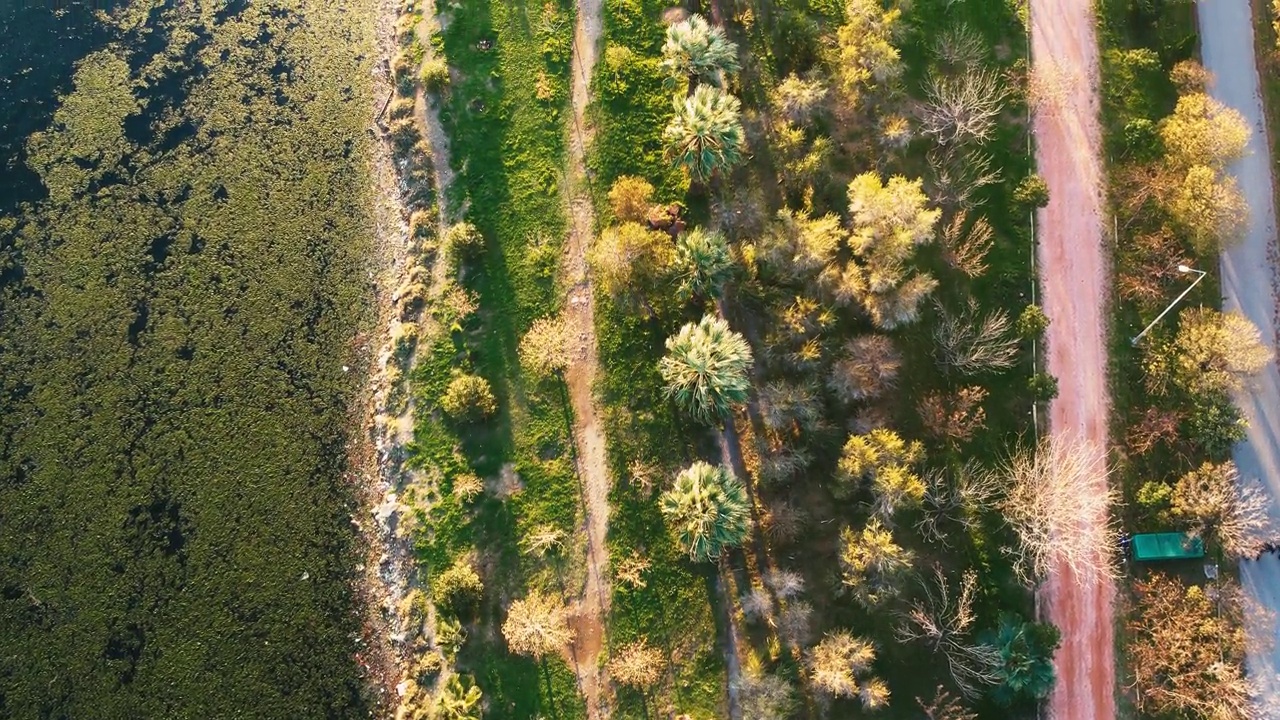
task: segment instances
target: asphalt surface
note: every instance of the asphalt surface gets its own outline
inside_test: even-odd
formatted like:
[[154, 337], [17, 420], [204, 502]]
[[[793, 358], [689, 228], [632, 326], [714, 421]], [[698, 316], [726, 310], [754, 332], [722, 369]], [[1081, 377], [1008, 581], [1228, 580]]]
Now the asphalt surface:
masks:
[[[1241, 310], [1261, 330], [1263, 338], [1274, 348], [1276, 344], [1276, 228], [1272, 171], [1255, 58], [1251, 12], [1248, 0], [1216, 0], [1197, 4], [1203, 63], [1217, 78], [1209, 94], [1243, 114], [1254, 131], [1245, 157], [1231, 166], [1251, 209], [1245, 238], [1221, 254], [1224, 308]], [[1234, 449], [1234, 458], [1244, 478], [1260, 478], [1272, 494], [1272, 515], [1280, 516], [1280, 411], [1280, 373], [1274, 363], [1244, 392], [1235, 397], [1249, 423], [1248, 438]], [[1250, 649], [1248, 673], [1262, 685], [1262, 696], [1272, 702], [1280, 698], [1280, 680], [1275, 672], [1280, 663], [1276, 616], [1280, 611], [1280, 558], [1269, 554], [1260, 560], [1242, 562], [1242, 578], [1247, 594], [1269, 610], [1273, 618], [1252, 621], [1253, 629], [1272, 641]]]

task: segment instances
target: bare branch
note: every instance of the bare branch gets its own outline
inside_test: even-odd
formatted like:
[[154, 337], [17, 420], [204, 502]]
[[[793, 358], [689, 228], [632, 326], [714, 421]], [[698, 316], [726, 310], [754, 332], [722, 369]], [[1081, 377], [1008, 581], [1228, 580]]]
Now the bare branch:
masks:
[[1019, 568], [1033, 578], [1041, 578], [1059, 568], [1070, 567], [1077, 582], [1086, 585], [1115, 574], [1114, 550], [1118, 545], [1118, 530], [1108, 510], [1119, 499], [1116, 491], [1108, 486], [1104, 449], [1088, 440], [1055, 435], [1041, 442], [1035, 453], [1021, 452], [1006, 463], [1003, 472], [1010, 482], [1010, 491], [1002, 506], [1007, 519], [1022, 541], [1016, 551]]

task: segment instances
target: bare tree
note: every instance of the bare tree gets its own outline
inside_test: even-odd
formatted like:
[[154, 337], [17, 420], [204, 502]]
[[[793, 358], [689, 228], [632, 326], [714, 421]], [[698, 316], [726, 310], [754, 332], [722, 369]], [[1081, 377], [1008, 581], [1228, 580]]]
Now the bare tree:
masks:
[[1277, 539], [1277, 527], [1269, 512], [1270, 500], [1262, 484], [1256, 479], [1242, 480], [1234, 463], [1229, 461], [1219, 464], [1205, 463], [1180, 478], [1173, 489], [1171, 511], [1174, 516], [1190, 523], [1192, 532], [1216, 540], [1227, 554], [1236, 558], [1248, 556], [1258, 552], [1266, 542]]
[[986, 58], [991, 48], [981, 34], [965, 23], [959, 23], [948, 28], [940, 34], [934, 44], [933, 51], [938, 60], [954, 69], [961, 70], [977, 65]]
[[927, 705], [921, 697], [916, 699], [924, 715], [923, 720], [977, 720], [976, 714], [966, 708], [940, 686], [936, 689], [934, 699]]
[[644, 589], [647, 583], [643, 576], [651, 566], [651, 561], [646, 557], [633, 550], [629, 555], [618, 560], [614, 564], [614, 573], [617, 580], [635, 589]]
[[746, 673], [738, 683], [739, 700], [743, 717], [753, 720], [785, 720], [793, 715], [798, 705], [794, 687], [783, 678], [773, 675]]
[[561, 547], [566, 534], [563, 530], [548, 524], [544, 524], [535, 527], [526, 535], [522, 542], [523, 548], [528, 555], [536, 557], [544, 557]]
[[780, 600], [788, 600], [799, 596], [804, 590], [805, 584], [801, 575], [793, 571], [774, 569], [768, 572], [765, 577], [766, 584]]
[[780, 640], [787, 646], [794, 649], [806, 647], [811, 639], [811, 625], [812, 607], [808, 602], [800, 601], [793, 601], [786, 604], [779, 615], [776, 629]]
[[811, 430], [822, 420], [822, 407], [821, 400], [812, 384], [783, 381], [775, 381], [767, 384], [759, 390], [758, 403], [762, 419], [768, 428], [776, 432], [792, 429], [801, 430]]
[[662, 653], [648, 644], [647, 639], [642, 639], [622, 646], [613, 651], [607, 665], [608, 673], [617, 683], [643, 690], [654, 686], [661, 678], [665, 665]]
[[1161, 442], [1173, 442], [1179, 439], [1179, 427], [1183, 419], [1182, 414], [1174, 410], [1166, 410], [1153, 407], [1146, 409], [1138, 422], [1130, 426], [1126, 439], [1130, 452], [1139, 455], [1145, 454]]
[[989, 140], [1008, 95], [1008, 89], [1001, 77], [992, 71], [970, 67], [956, 77], [932, 75], [926, 82], [925, 90], [926, 99], [919, 109], [922, 132], [933, 137], [941, 145], [973, 143], [982, 144]]
[[933, 582], [923, 581], [923, 596], [910, 604], [895, 632], [897, 638], [904, 642], [922, 642], [936, 655], [941, 655], [946, 661], [949, 674], [956, 686], [965, 697], [974, 698], [980, 694], [982, 686], [996, 684], [999, 679], [996, 669], [1000, 662], [999, 650], [995, 647], [975, 642], [973, 635], [975, 616], [973, 606], [977, 585], [977, 574], [971, 569], [963, 574], [958, 594], [952, 594], [941, 567], [935, 565]]
[[1001, 179], [1001, 171], [990, 154], [962, 146], [938, 146], [928, 152], [926, 158], [932, 172], [930, 183], [930, 196], [933, 201], [947, 208], [972, 209], [983, 204], [984, 196], [975, 194], [984, 187], [998, 183]]
[[780, 542], [789, 542], [797, 538], [808, 521], [808, 515], [805, 510], [784, 499], [780, 499], [770, 503], [764, 520], [766, 530], [772, 538]]
[[980, 404], [986, 399], [987, 393], [986, 389], [978, 386], [965, 386], [950, 392], [933, 392], [924, 396], [916, 406], [926, 431], [935, 438], [950, 443], [963, 443], [971, 439], [975, 433], [985, 428], [986, 424], [985, 410]]
[[1006, 518], [1019, 536], [1018, 569], [1031, 577], [1043, 577], [1055, 569], [1070, 567], [1077, 582], [1087, 585], [1114, 573], [1114, 550], [1118, 545], [1118, 531], [1108, 509], [1119, 498], [1114, 489], [1108, 487], [1105, 450], [1086, 440], [1054, 435], [1040, 443], [1035, 452], [1019, 452], [1002, 468], [1010, 487], [1002, 506]]
[[937, 344], [935, 352], [939, 364], [944, 368], [954, 370], [964, 375], [973, 375], [981, 372], [998, 371], [1010, 368], [1016, 363], [1019, 346], [1019, 340], [1012, 331], [1012, 323], [1008, 315], [1001, 308], [981, 316], [976, 302], [971, 298], [966, 308], [957, 314], [939, 306], [939, 319], [934, 331], [934, 338]]
[[568, 622], [569, 610], [559, 601], [538, 591], [532, 591], [526, 598], [513, 602], [508, 611], [508, 616], [501, 629], [512, 652], [541, 660], [546, 655], [555, 653], [572, 642], [574, 634]]
[[520, 342], [518, 350], [521, 365], [530, 373], [538, 379], [561, 374], [576, 357], [574, 338], [575, 330], [563, 315], [559, 317], [544, 317], [534, 321]]
[[985, 273], [988, 268], [985, 258], [994, 243], [994, 230], [985, 218], [977, 217], [972, 223], [968, 223], [969, 213], [963, 210], [954, 214], [951, 220], [943, 229], [940, 239], [944, 260], [952, 267], [971, 278], [976, 278]]
[[853, 337], [845, 343], [841, 358], [834, 363], [827, 380], [828, 387], [843, 401], [850, 402], [876, 397], [893, 388], [902, 362], [901, 355], [890, 337], [876, 334]]
[[773, 601], [769, 593], [765, 588], [756, 586], [739, 598], [739, 606], [744, 617], [749, 621], [755, 622], [769, 619], [773, 614]]
[[926, 489], [922, 504], [923, 513], [915, 528], [926, 540], [947, 545], [947, 533], [943, 525], [949, 522], [956, 523], [966, 530], [973, 530], [981, 520], [982, 513], [991, 510], [999, 500], [1002, 493], [1001, 481], [998, 475], [984, 468], [976, 460], [970, 459], [960, 466], [952, 469], [934, 468], [925, 474], [924, 479]]

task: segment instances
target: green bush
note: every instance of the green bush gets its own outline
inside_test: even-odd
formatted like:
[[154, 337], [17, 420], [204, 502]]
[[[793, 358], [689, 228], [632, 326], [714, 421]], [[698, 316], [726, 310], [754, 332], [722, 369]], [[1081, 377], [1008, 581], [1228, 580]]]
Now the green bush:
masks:
[[409, 227], [409, 236], [414, 239], [427, 239], [433, 237], [436, 232], [437, 214], [433, 207], [432, 209], [414, 211], [410, 216]]
[[412, 98], [402, 97], [396, 97], [390, 104], [388, 110], [388, 117], [392, 120], [397, 120], [411, 117], [413, 114], [415, 103]]
[[1059, 391], [1057, 378], [1045, 372], [1039, 372], [1032, 376], [1028, 382], [1028, 387], [1034, 399], [1037, 401], [1047, 402], [1057, 397]]
[[469, 259], [479, 255], [485, 245], [484, 237], [476, 227], [469, 222], [461, 222], [453, 225], [447, 229], [442, 239], [442, 247], [452, 255], [460, 259]]
[[442, 57], [432, 57], [424, 62], [419, 73], [419, 78], [425, 90], [432, 92], [441, 92], [449, 85], [450, 79], [448, 64]]
[[411, 46], [415, 39], [415, 29], [420, 19], [418, 15], [412, 12], [408, 12], [400, 16], [397, 20], [395, 30], [395, 35], [397, 42], [401, 48], [407, 48]]
[[1040, 339], [1051, 322], [1039, 305], [1032, 304], [1027, 306], [1020, 315], [1017, 322], [1017, 330], [1022, 337], [1029, 339]]
[[1048, 186], [1041, 176], [1034, 173], [1025, 177], [1018, 185], [1013, 194], [1014, 202], [1028, 208], [1042, 208], [1048, 205], [1050, 199]]
[[390, 124], [389, 135], [393, 149], [398, 157], [403, 157], [410, 153], [422, 137], [416, 120], [412, 116], [395, 120]]
[[440, 406], [449, 417], [458, 422], [472, 422], [485, 419], [493, 415], [497, 410], [497, 403], [488, 381], [477, 375], [458, 373], [449, 383], [444, 394], [440, 399]]
[[1153, 521], [1162, 516], [1165, 511], [1169, 509], [1173, 493], [1173, 488], [1170, 484], [1159, 481], [1147, 481], [1140, 487], [1136, 497], [1136, 505], [1148, 519]]
[[1203, 393], [1190, 398], [1192, 410], [1184, 421], [1183, 430], [1187, 437], [1211, 459], [1220, 460], [1228, 456], [1233, 445], [1246, 437], [1247, 422], [1241, 415], [1229, 396], [1223, 393]]
[[431, 585], [432, 598], [437, 608], [447, 608], [457, 612], [473, 605], [479, 601], [483, 592], [483, 583], [471, 564], [464, 559], [459, 559], [448, 569], [433, 578]]
[[415, 65], [413, 58], [408, 52], [400, 52], [394, 57], [391, 64], [392, 75], [396, 85], [396, 91], [400, 96], [410, 97], [414, 96], [416, 79], [414, 75]]
[[1123, 127], [1123, 141], [1125, 150], [1135, 161], [1152, 161], [1161, 157], [1163, 153], [1163, 142], [1155, 122], [1146, 118], [1139, 118], [1128, 121]]

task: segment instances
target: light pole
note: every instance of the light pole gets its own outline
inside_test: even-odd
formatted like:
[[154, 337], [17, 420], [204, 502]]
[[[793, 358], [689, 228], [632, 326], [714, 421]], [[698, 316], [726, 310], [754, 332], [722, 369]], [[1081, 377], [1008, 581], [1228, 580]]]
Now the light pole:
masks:
[[1177, 265], [1177, 270], [1181, 273], [1193, 272], [1198, 274], [1196, 280], [1189, 286], [1176, 298], [1149, 324], [1136, 336], [1131, 341], [1132, 345], [1136, 346], [1141, 338], [1143, 337], [1189, 293], [1207, 274], [1207, 272], [1192, 268], [1184, 264]]

